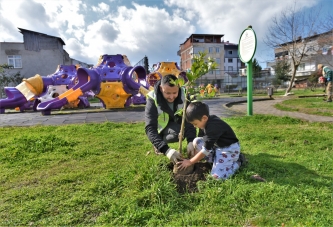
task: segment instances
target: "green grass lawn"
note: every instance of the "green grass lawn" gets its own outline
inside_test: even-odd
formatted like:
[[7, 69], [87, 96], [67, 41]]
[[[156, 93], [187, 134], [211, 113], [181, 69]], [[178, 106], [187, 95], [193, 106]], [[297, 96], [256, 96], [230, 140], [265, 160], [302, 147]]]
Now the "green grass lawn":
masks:
[[328, 103], [323, 101], [323, 97], [308, 97], [306, 98], [297, 98], [286, 100], [282, 102], [275, 105], [274, 107], [281, 110], [288, 111], [295, 111], [303, 113], [316, 115], [325, 116], [332, 116], [333, 118], [333, 106], [332, 102]]
[[[333, 222], [333, 155], [332, 138], [333, 124], [311, 123], [287, 117], [257, 115], [224, 119], [232, 126], [240, 140], [242, 149], [249, 161], [248, 165], [231, 178], [223, 182], [210, 179], [204, 182], [198, 182], [199, 192], [179, 194], [172, 180], [172, 174], [167, 167], [168, 159], [164, 156], [158, 156], [153, 153], [146, 155], [151, 146], [144, 132], [144, 123], [111, 123], [55, 126], [13, 127], [3, 127], [0, 132], [0, 226], [84, 226], [88, 225], [109, 226], [282, 226], [290, 226], [331, 226]], [[266, 178], [266, 182], [255, 181], [250, 178], [254, 173]], [[174, 143], [174, 149], [179, 145]]]

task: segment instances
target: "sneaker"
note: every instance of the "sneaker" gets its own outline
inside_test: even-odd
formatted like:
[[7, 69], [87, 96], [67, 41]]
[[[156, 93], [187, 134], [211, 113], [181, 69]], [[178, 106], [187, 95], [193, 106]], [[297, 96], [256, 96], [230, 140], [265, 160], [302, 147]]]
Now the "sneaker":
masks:
[[153, 146], [154, 151], [156, 155], [163, 155], [163, 153], [159, 151], [156, 147]]
[[236, 161], [241, 163], [241, 166], [245, 166], [247, 164], [248, 160], [246, 159], [244, 154], [242, 153], [239, 154], [239, 159]]
[[332, 102], [332, 100], [328, 100], [325, 102]]

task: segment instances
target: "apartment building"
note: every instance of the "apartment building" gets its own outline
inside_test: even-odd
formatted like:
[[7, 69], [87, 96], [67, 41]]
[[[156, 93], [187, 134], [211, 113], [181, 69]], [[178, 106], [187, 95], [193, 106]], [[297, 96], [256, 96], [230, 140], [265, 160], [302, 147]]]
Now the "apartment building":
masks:
[[0, 65], [5, 64], [12, 65], [14, 68], [7, 70], [10, 74], [14, 74], [20, 72], [21, 76], [27, 78], [37, 75], [46, 76], [54, 73], [59, 65], [74, 65], [79, 64], [83, 67], [89, 68], [94, 65], [82, 62], [71, 58], [64, 48], [65, 42], [61, 38], [21, 28], [18, 28], [20, 33], [22, 33], [24, 42], [0, 42]]
[[[223, 36], [225, 35], [219, 34], [193, 34], [188, 38], [186, 39], [184, 43], [180, 44], [180, 48], [177, 54], [180, 56], [180, 66], [182, 70], [187, 70], [191, 68], [193, 56], [201, 52], [207, 52], [207, 57], [211, 57], [215, 59], [215, 60], [218, 65], [217, 71], [220, 71], [224, 69], [224, 47]], [[213, 78], [213, 75], [207, 75], [208, 78]]]
[[272, 74], [275, 74], [274, 67], [279, 60], [286, 59], [290, 61], [291, 67], [293, 67], [293, 63], [291, 59], [291, 54], [296, 54], [295, 49], [299, 49], [299, 53], [303, 54], [302, 60], [300, 64], [297, 69], [296, 74], [295, 80], [304, 80], [308, 78], [311, 74], [317, 72], [317, 64], [323, 64], [328, 66], [333, 67], [333, 30], [319, 34], [315, 33], [311, 36], [305, 37], [300, 36], [294, 41], [289, 42], [280, 44], [280, 46], [274, 49], [275, 59], [274, 61], [267, 62], [267, 66], [271, 69]]
[[224, 56], [225, 54], [224, 61], [224, 71], [229, 73], [236, 74], [234, 73], [238, 74], [238, 72], [241, 67], [245, 67], [244, 63], [241, 62], [238, 53], [238, 44], [229, 43], [229, 41], [226, 41], [224, 44]]
[[[226, 83], [232, 83], [229, 78], [233, 78], [234, 81], [239, 77], [238, 72], [241, 67], [244, 67], [244, 64], [239, 60], [238, 51], [238, 44], [229, 43], [229, 41], [224, 42], [224, 34], [193, 34], [186, 39], [184, 43], [180, 44], [179, 50], [177, 53], [180, 58], [180, 66], [182, 70], [187, 70], [191, 68], [193, 56], [201, 52], [205, 52], [207, 55], [207, 57], [213, 57], [218, 65], [216, 70], [210, 72], [203, 76], [200, 80], [204, 80], [203, 84], [204, 83], [209, 83], [216, 84], [222, 88]], [[201, 81], [198, 83], [202, 83]]]

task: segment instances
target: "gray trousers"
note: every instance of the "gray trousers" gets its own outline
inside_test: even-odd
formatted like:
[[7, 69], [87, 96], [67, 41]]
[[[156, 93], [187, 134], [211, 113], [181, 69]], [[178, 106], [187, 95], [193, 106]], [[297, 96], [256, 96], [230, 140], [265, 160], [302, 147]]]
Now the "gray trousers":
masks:
[[331, 81], [327, 83], [326, 91], [327, 97], [327, 101], [332, 101], [332, 82]]
[[172, 143], [180, 141], [179, 140], [179, 136], [181, 125], [176, 123], [177, 122], [169, 122], [167, 126], [162, 131], [160, 134], [164, 141], [164, 142], [168, 143]]

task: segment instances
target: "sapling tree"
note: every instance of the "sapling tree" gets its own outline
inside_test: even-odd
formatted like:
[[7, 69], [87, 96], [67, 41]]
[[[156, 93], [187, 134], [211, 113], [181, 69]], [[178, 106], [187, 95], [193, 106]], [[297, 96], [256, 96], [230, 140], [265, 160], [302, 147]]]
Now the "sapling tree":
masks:
[[172, 82], [174, 84], [179, 86], [183, 86], [185, 89], [185, 98], [184, 105], [183, 109], [180, 109], [175, 113], [182, 116], [182, 120], [180, 132], [179, 137], [179, 145], [178, 150], [181, 154], [182, 150], [182, 141], [184, 137], [185, 115], [187, 104], [189, 101], [189, 99], [193, 99], [195, 95], [189, 95], [194, 93], [194, 86], [197, 79], [206, 74], [210, 71], [214, 70], [217, 68], [217, 64], [214, 59], [210, 57], [206, 58], [207, 53], [199, 52], [198, 55], [194, 55], [192, 65], [190, 69], [186, 74], [188, 80], [186, 83], [183, 78], [179, 77], [177, 80]]

